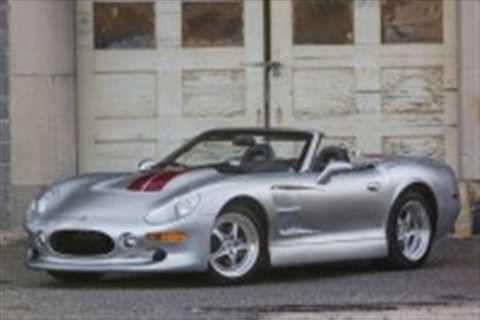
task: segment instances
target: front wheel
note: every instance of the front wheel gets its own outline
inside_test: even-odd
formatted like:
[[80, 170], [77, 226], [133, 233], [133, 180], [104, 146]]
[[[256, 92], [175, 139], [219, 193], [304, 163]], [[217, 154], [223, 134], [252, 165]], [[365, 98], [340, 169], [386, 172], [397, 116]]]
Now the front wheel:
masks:
[[72, 284], [82, 284], [95, 281], [96, 280], [100, 279], [103, 275], [104, 274], [98, 273], [94, 273], [88, 272], [84, 273], [78, 272], [71, 272], [55, 271], [51, 271], [47, 273], [56, 280], [63, 283]]
[[415, 192], [408, 192], [400, 197], [395, 204], [388, 221], [387, 232], [389, 251], [389, 257], [383, 260], [376, 261], [376, 265], [383, 268], [402, 270], [419, 268], [424, 264], [428, 257], [432, 245], [434, 233], [433, 220], [432, 218], [433, 214], [432, 209], [428, 202], [422, 194]]
[[229, 284], [234, 284], [246, 281], [257, 275], [267, 265], [267, 245], [266, 234], [262, 224], [253, 211], [246, 207], [240, 206], [236, 206], [218, 217], [211, 232], [209, 265], [211, 277], [218, 283]]

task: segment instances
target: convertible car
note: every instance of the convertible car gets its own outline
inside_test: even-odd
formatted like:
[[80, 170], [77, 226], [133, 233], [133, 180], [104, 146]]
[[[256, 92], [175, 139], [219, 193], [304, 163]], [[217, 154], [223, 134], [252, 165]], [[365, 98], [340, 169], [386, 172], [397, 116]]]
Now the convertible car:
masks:
[[107, 272], [166, 272], [203, 271], [221, 283], [238, 283], [252, 278], [268, 268], [344, 260], [367, 259], [384, 268], [405, 269], [417, 268], [424, 264], [434, 241], [447, 234], [451, 229], [460, 209], [457, 181], [453, 172], [446, 164], [425, 158], [351, 155], [341, 146], [323, 145], [323, 133], [315, 131], [279, 129], [238, 129], [211, 130], [198, 136], [158, 163], [148, 160], [142, 160], [136, 173], [106, 173], [85, 175], [57, 183], [33, 201], [26, 215], [25, 227], [30, 237], [27, 263], [30, 268], [45, 271], [60, 281], [83, 281], [96, 279]]

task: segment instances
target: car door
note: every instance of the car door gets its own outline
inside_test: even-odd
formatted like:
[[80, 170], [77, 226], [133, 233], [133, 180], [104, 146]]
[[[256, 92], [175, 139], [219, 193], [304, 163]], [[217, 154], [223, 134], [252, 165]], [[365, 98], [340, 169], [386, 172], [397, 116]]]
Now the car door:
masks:
[[320, 173], [306, 173], [309, 187], [298, 191], [298, 200], [301, 206], [300, 218], [305, 228], [313, 232], [302, 240], [309, 242], [342, 241], [379, 238], [383, 237], [383, 226], [388, 208], [388, 202], [387, 177], [375, 167], [362, 167], [334, 173], [325, 182], [318, 182]]

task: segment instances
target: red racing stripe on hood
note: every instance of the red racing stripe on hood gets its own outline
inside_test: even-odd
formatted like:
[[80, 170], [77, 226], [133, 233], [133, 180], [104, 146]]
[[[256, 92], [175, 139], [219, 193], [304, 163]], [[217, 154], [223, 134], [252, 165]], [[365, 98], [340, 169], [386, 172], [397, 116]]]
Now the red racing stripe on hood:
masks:
[[185, 172], [184, 170], [182, 171], [170, 171], [150, 172], [140, 176], [133, 180], [129, 185], [127, 189], [131, 191], [149, 192], [162, 190], [166, 184], [177, 176]]

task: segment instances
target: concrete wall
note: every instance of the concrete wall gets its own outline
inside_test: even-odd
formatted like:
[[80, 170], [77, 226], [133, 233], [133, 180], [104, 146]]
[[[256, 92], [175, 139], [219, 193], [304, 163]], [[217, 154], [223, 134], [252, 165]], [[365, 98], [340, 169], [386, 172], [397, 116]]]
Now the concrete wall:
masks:
[[471, 180], [472, 179], [480, 180], [480, 38], [479, 34], [480, 26], [480, 1], [460, 1], [460, 37], [459, 45], [460, 59], [460, 75], [461, 89], [460, 93], [461, 113], [461, 129], [462, 127], [461, 142], [462, 178]]
[[65, 0], [16, 0], [10, 2], [10, 33], [11, 55], [10, 64], [11, 80], [12, 160], [12, 182], [13, 186], [12, 201], [14, 215], [10, 220], [10, 225], [17, 225], [22, 218], [23, 212], [33, 196], [44, 186], [53, 181], [76, 174], [76, 109], [75, 42], [75, 18], [74, 13], [75, 1]]
[[456, 225], [456, 234], [462, 237], [469, 237], [472, 233], [480, 233], [480, 38], [478, 32], [480, 28], [480, 1], [464, 1], [459, 2], [460, 11], [459, 30], [459, 39], [460, 67], [459, 71], [460, 85], [461, 127], [461, 152], [460, 156], [461, 162], [461, 177], [466, 181], [461, 184], [463, 209]]
[[10, 160], [11, 156], [10, 149], [10, 129], [8, 97], [9, 90], [8, 67], [8, 4], [6, 0], [0, 0], [0, 229], [5, 228], [8, 223], [10, 211]]

